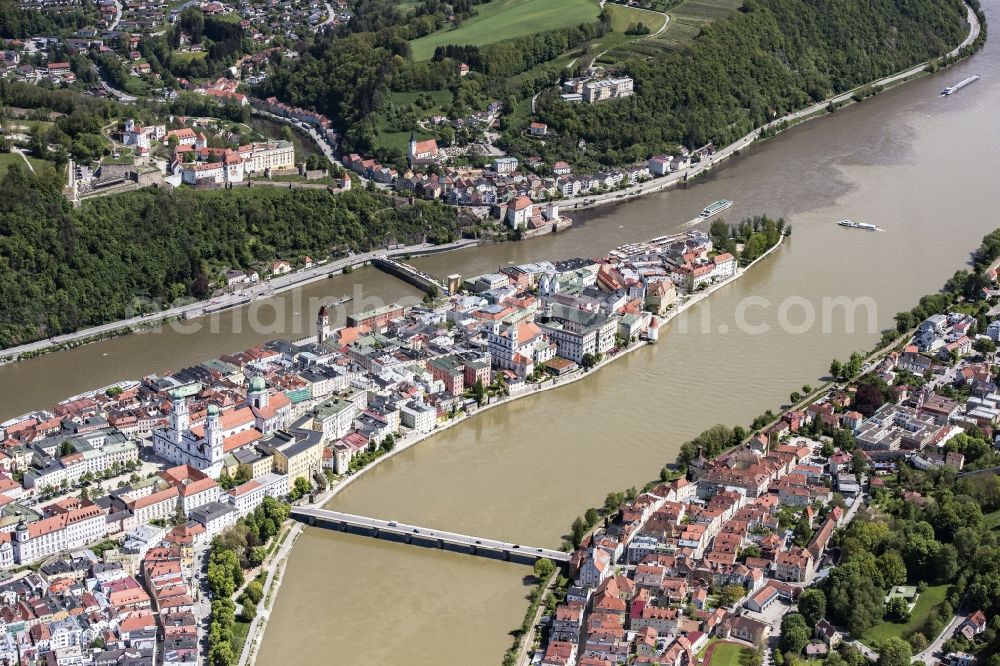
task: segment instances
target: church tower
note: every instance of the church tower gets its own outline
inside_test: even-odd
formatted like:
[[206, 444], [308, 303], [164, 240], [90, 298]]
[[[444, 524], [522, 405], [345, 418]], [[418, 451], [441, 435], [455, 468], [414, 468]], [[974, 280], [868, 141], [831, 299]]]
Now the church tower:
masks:
[[250, 387], [247, 396], [247, 402], [249, 407], [256, 408], [263, 408], [268, 406], [268, 393], [266, 387], [266, 383], [263, 377], [255, 376], [250, 380]]
[[184, 434], [190, 427], [190, 417], [187, 400], [187, 397], [182, 395], [178, 392], [172, 392], [171, 396], [173, 403], [173, 410], [171, 418], [171, 434], [175, 443], [180, 444]]
[[319, 310], [317, 317], [317, 341], [321, 343], [325, 342], [329, 329], [329, 314], [326, 305], [322, 305]]
[[214, 404], [210, 404], [207, 409], [207, 413], [204, 431], [205, 433], [205, 438], [210, 450], [210, 460], [212, 463], [222, 460], [224, 455], [223, 448], [223, 435], [220, 424], [218, 406]]
[[415, 134], [415, 130], [411, 130], [411, 136], [409, 142], [409, 150], [408, 154], [409, 158], [409, 162], [412, 166], [416, 158], [417, 140]]

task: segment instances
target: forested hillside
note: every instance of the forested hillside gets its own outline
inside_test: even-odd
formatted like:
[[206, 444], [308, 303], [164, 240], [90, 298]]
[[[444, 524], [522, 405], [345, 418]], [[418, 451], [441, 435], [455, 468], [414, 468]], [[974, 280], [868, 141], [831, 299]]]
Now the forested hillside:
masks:
[[94, 200], [75, 211], [60, 193], [60, 182], [53, 172], [36, 178], [14, 166], [0, 182], [0, 348], [117, 319], [129, 313], [135, 298], [149, 298], [165, 304], [185, 296], [205, 296], [217, 284], [221, 269], [263, 267], [275, 258], [327, 257], [332, 250], [365, 249], [382, 246], [392, 237], [402, 243], [428, 234], [430, 240], [449, 240], [457, 231], [454, 211], [441, 205], [419, 203], [412, 208], [396, 209], [387, 197], [360, 190], [333, 196], [323, 190], [289, 190], [264, 187], [207, 192], [184, 189], [165, 191], [150, 189]]
[[[549, 161], [567, 159], [590, 167], [635, 162], [683, 144], [691, 148], [713, 141], [723, 144], [781, 114], [944, 53], [955, 47], [965, 35], [964, 8], [959, 0], [748, 0], [739, 12], [706, 26], [686, 51], [635, 51], [615, 66], [635, 78], [635, 97], [596, 105], [570, 104], [560, 99], [556, 77], [574, 75], [573, 69], [547, 67], [543, 64], [600, 37], [609, 30], [609, 15], [574, 28], [553, 30], [483, 46], [459, 44], [439, 47], [432, 61], [415, 62], [410, 53], [409, 32], [405, 25], [320, 39], [297, 61], [282, 62], [255, 92], [260, 96], [274, 95], [290, 104], [316, 109], [330, 116], [343, 133], [346, 150], [370, 153], [379, 125], [394, 112], [390, 93], [451, 90], [455, 101], [444, 111], [454, 118], [495, 98], [504, 101], [506, 114], [544, 88], [535, 114], [554, 131], [544, 147], [522, 136], [527, 118], [506, 118], [502, 143], [516, 155], [540, 154]], [[479, 75], [461, 79], [455, 72], [457, 63], [465, 62]], [[580, 138], [588, 142], [585, 154], [578, 149]]]
[[[530, 97], [534, 92], [509, 83], [510, 79], [607, 32], [606, 15], [602, 20], [582, 24], [574, 28], [558, 29], [483, 46], [467, 45], [438, 48], [433, 61], [415, 62], [410, 56], [410, 45], [406, 40], [404, 27], [339, 36], [321, 36], [313, 47], [297, 60], [279, 60], [273, 72], [253, 93], [260, 97], [274, 96], [292, 105], [315, 109], [327, 115], [344, 135], [343, 146], [347, 151], [371, 152], [380, 115], [388, 114], [391, 106], [390, 92], [454, 90], [454, 101], [447, 112], [454, 117], [482, 108], [493, 99], [506, 98], [515, 90]], [[484, 74], [484, 79], [457, 81], [456, 65], [465, 62], [475, 71]], [[545, 84], [557, 82], [544, 75]], [[512, 100], [507, 103], [508, 111], [515, 105]]]
[[563, 102], [554, 91], [539, 97], [538, 116], [559, 134], [561, 144], [569, 150], [581, 138], [588, 142], [588, 155], [610, 165], [639, 160], [682, 143], [691, 148], [713, 141], [724, 145], [777, 116], [947, 52], [959, 44], [965, 35], [964, 8], [959, 0], [748, 0], [743, 9], [728, 19], [706, 27], [686, 53], [668, 53], [653, 59], [634, 58], [622, 66], [635, 80], [636, 95], [632, 99], [597, 105], [574, 105]]

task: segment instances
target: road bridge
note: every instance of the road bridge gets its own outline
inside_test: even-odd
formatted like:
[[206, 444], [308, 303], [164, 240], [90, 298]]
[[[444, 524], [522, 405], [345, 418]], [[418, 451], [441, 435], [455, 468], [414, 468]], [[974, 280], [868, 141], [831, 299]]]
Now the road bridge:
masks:
[[375, 538], [392, 537], [404, 543], [426, 547], [458, 549], [473, 555], [531, 562], [544, 558], [560, 563], [568, 563], [572, 554], [560, 551], [511, 543], [483, 537], [462, 534], [414, 525], [322, 509], [292, 506], [291, 517], [312, 526], [318, 526], [370, 536]]

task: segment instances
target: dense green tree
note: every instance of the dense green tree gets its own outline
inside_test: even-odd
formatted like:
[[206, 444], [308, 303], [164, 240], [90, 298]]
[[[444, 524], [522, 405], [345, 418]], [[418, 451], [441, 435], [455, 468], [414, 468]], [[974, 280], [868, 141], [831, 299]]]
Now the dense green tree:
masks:
[[252, 602], [258, 605], [263, 597], [263, 588], [260, 582], [256, 580], [250, 582], [247, 586], [245, 593]]
[[735, 604], [746, 595], [746, 589], [740, 585], [728, 585], [723, 587], [719, 594], [719, 605], [726, 607], [731, 606]]
[[808, 627], [815, 627], [816, 623], [826, 615], [826, 597], [822, 589], [816, 588], [810, 588], [803, 591], [798, 600], [798, 610]]
[[556, 570], [555, 564], [547, 558], [539, 558], [534, 565], [534, 572], [537, 578], [544, 581], [549, 579]]
[[907, 572], [905, 563], [899, 553], [895, 551], [888, 551], [878, 556], [878, 568], [881, 574], [883, 586], [887, 588], [905, 583], [907, 578]]
[[782, 618], [780, 634], [780, 644], [783, 652], [790, 653], [795, 655], [800, 654], [809, 641], [811, 633], [802, 615], [797, 613], [789, 613]]
[[901, 638], [892, 637], [883, 642], [879, 647], [879, 658], [875, 666], [909, 666], [912, 658], [912, 650], [909, 644]]
[[832, 570], [824, 582], [824, 589], [827, 599], [828, 615], [833, 622], [848, 629], [853, 635], [860, 636], [868, 629], [881, 621], [883, 616], [883, 600], [885, 591], [876, 586], [876, 582], [853, 561]]
[[[644, 51], [623, 63], [623, 69], [635, 78], [636, 96], [607, 105], [575, 105], [564, 102], [556, 92], [540, 95], [536, 104], [539, 117], [571, 147], [581, 138], [587, 141], [588, 154], [603, 162], [623, 162], [672, 149], [678, 142], [694, 148], [712, 141], [721, 146], [789, 111], [944, 53], [964, 37], [961, 9], [955, 3], [917, 2], [904, 7], [890, 0], [880, 0], [861, 7], [846, 0], [831, 3], [814, 0], [756, 0], [726, 20], [711, 24], [686, 51], [649, 57]], [[890, 30], [898, 36], [890, 45], [883, 37]]]
[[587, 532], [588, 528], [583, 518], [577, 517], [573, 522], [571, 526], [571, 539], [574, 547], [578, 547], [582, 541], [584, 536]]
[[311, 492], [312, 488], [312, 484], [304, 477], [295, 477], [289, 497], [292, 501], [296, 501]]
[[60, 179], [51, 171], [34, 177], [15, 164], [0, 181], [0, 348], [71, 331], [167, 306], [178, 284], [191, 296], [206, 296], [206, 289], [226, 268], [264, 266], [278, 256], [328, 256], [334, 251], [370, 249], [391, 241], [420, 241], [428, 229], [430, 240], [449, 240], [456, 234], [455, 212], [441, 205], [419, 204], [410, 208], [396, 208], [384, 196], [355, 191], [334, 196], [324, 191], [245, 188], [205, 193], [182, 188], [171, 192], [154, 188], [93, 200], [74, 210], [62, 195]]
[[885, 603], [885, 619], [895, 622], [904, 623], [908, 622], [910, 617], [910, 612], [907, 600], [901, 597], [894, 597]]

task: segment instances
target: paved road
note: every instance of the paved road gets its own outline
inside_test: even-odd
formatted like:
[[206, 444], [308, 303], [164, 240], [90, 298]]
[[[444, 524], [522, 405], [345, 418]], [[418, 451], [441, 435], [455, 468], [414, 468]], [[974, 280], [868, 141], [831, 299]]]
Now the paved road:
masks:
[[[687, 169], [631, 187], [625, 190], [597, 195], [583, 195], [561, 201], [560, 205], [565, 210], [576, 208], [583, 208], [626, 200], [662, 190], [700, 175], [734, 154], [746, 148], [759, 138], [764, 129], [773, 129], [781, 123], [794, 122], [824, 111], [830, 103], [837, 104], [850, 100], [855, 93], [870, 86], [887, 86], [918, 74], [924, 70], [928, 63], [924, 62], [901, 72], [832, 97], [795, 112], [774, 120], [763, 127], [754, 130], [735, 142], [721, 149], [710, 157]], [[956, 56], [961, 49], [971, 44], [978, 37], [980, 30], [979, 21], [970, 5], [966, 5], [970, 32], [960, 45], [947, 54], [950, 58]]]
[[99, 79], [101, 86], [111, 95], [124, 103], [132, 103], [138, 99], [134, 96], [130, 95], [111, 86], [103, 74], [100, 67], [94, 64], [94, 69]]
[[15, 146], [10, 146], [10, 152], [14, 153], [19, 154], [24, 162], [32, 173], [35, 173], [35, 170], [33, 166], [22, 149]]
[[[631, 7], [632, 10], [643, 11], [649, 12], [663, 17], [663, 23], [657, 31], [630, 41], [613, 48], [620, 48], [628, 44], [648, 39], [654, 38], [661, 34], [666, 28], [670, 20], [670, 16], [664, 12], [636, 7]], [[604, 55], [609, 49], [605, 49], [593, 57], [590, 61], [590, 67], [593, 67], [594, 63]], [[534, 96], [532, 99], [532, 112], [534, 112]]]
[[121, 20], [123, 15], [123, 3], [119, 0], [114, 0], [116, 11], [115, 17], [112, 22], [108, 27], [108, 31], [114, 31], [117, 27]]
[[315, 30], [318, 31], [324, 26], [331, 25], [335, 19], [335, 15], [334, 10], [332, 6], [329, 2], [324, 3], [327, 14], [327, 19], [318, 25]]
[[426, 254], [477, 245], [478, 240], [464, 239], [449, 244], [438, 246], [427, 243], [401, 247], [391, 250], [380, 249], [332, 261], [314, 268], [284, 275], [237, 292], [205, 301], [201, 301], [168, 309], [148, 316], [137, 316], [15, 347], [0, 350], [0, 357], [21, 355], [41, 351], [51, 347], [107, 334], [127, 328], [155, 324], [167, 319], [182, 317], [187, 313], [198, 313], [209, 307], [214, 309], [239, 306], [248, 298], [252, 301], [272, 296], [305, 283], [311, 282], [340, 271], [345, 267], [365, 263], [377, 256], [398, 256]]
[[[350, 171], [336, 154], [331, 144], [310, 124], [276, 115], [262, 109], [254, 108], [252, 112], [278, 122], [289, 125], [310, 136], [310, 137], [328, 160], [333, 164], [336, 164], [345, 169], [345, 171]], [[367, 184], [368, 179], [354, 172], [351, 172], [354, 177], [358, 178], [363, 185]]]
[[938, 662], [938, 660], [935, 654], [941, 651], [944, 643], [948, 641], [961, 623], [965, 621], [966, 617], [955, 615], [942, 632], [931, 642], [925, 650], [913, 657], [912, 662], [922, 662], [930, 666]]
[[[647, 11], [662, 16], [664, 20], [663, 23], [657, 31], [648, 35], [643, 36], [638, 39], [632, 41], [637, 41], [654, 38], [661, 34], [666, 28], [670, 21], [670, 17], [667, 13], [635, 7], [631, 9], [642, 11]], [[540, 91], [531, 97], [531, 114], [536, 113], [536, 103], [537, 97], [544, 91]], [[608, 48], [599, 53], [590, 61], [592, 66], [594, 62], [607, 52]], [[579, 58], [575, 58], [566, 65], [566, 69], [571, 69]], [[604, 0], [600, 2], [602, 9], [604, 6]], [[620, 48], [620, 46], [614, 48]]]
[[870, 661], [877, 662], [879, 658], [879, 654], [862, 643], [857, 640], [852, 640], [847, 643], [860, 652]]

